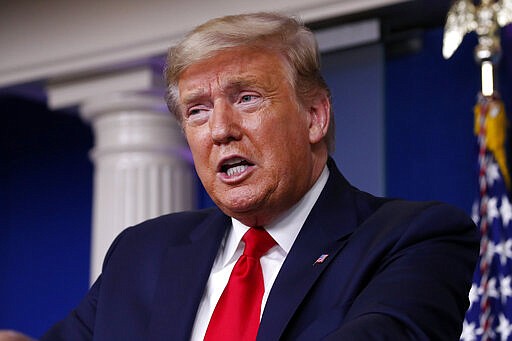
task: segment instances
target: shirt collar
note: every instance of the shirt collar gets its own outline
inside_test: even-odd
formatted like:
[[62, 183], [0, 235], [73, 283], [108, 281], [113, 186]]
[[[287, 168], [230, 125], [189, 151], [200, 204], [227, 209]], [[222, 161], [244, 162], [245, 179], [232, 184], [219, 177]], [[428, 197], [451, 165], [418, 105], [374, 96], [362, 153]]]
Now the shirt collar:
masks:
[[[284, 252], [288, 254], [292, 246], [304, 223], [326, 184], [329, 174], [328, 166], [325, 166], [320, 176], [310, 190], [293, 206], [285, 212], [274, 222], [265, 228]], [[245, 233], [250, 227], [246, 226], [236, 219], [232, 218], [232, 228], [228, 229], [228, 233], [224, 241], [223, 249], [224, 251], [219, 263], [220, 266], [224, 266], [232, 260], [238, 248], [242, 248], [240, 241]]]

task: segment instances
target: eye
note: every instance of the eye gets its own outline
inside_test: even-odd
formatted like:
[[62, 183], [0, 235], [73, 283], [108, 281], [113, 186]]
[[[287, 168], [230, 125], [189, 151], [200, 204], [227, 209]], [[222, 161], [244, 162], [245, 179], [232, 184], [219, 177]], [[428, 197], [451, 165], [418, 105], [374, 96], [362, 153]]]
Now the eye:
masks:
[[249, 104], [250, 105], [258, 103], [262, 96], [258, 93], [253, 91], [242, 91], [238, 96], [238, 101], [237, 99], [238, 104], [248, 105]]
[[210, 113], [211, 109], [206, 106], [202, 105], [196, 105], [198, 106], [193, 106], [189, 108], [186, 112], [186, 118], [185, 116], [186, 121], [193, 125], [199, 125], [207, 121]]
[[254, 99], [256, 98], [256, 96], [251, 94], [246, 94], [241, 96], [240, 101], [242, 103], [249, 102]]
[[201, 111], [201, 109], [195, 108], [191, 109], [190, 109], [188, 113], [188, 116], [192, 116], [200, 113]]
[[253, 91], [241, 91], [237, 96], [235, 106], [242, 112], [253, 112], [259, 109], [262, 104], [263, 98], [260, 93]]
[[207, 106], [203, 105], [193, 105], [188, 108], [186, 113], [187, 117], [195, 116], [196, 115], [200, 115], [205, 113], [209, 111], [209, 109]]

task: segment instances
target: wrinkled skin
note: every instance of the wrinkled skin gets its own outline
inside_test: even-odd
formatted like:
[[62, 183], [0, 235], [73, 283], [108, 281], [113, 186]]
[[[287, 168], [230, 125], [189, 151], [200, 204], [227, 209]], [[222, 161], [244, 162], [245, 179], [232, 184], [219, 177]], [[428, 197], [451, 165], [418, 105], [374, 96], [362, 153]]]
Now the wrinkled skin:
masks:
[[191, 65], [179, 77], [178, 87], [183, 129], [192, 152], [197, 172], [207, 192], [223, 212], [250, 226], [262, 226], [270, 224], [276, 217], [296, 203], [312, 186], [322, 171], [327, 158], [327, 148], [324, 139], [329, 122], [329, 102], [325, 94], [320, 94], [309, 103], [300, 106], [290, 82], [282, 57], [274, 52], [245, 47], [226, 49], [210, 58]]

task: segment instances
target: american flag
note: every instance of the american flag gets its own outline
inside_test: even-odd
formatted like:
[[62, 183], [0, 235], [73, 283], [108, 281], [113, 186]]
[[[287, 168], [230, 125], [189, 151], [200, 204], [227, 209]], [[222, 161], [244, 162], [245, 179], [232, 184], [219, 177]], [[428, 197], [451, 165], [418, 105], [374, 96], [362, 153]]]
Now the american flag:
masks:
[[323, 254], [312, 264], [314, 265], [323, 263], [328, 256], [328, 254]]
[[474, 275], [473, 282], [469, 296], [470, 306], [466, 314], [461, 339], [465, 341], [512, 340], [512, 232], [512, 206], [509, 200], [507, 189], [510, 180], [505, 157], [506, 118], [502, 102], [496, 97], [488, 97], [480, 96], [475, 109], [475, 132], [477, 136], [479, 151], [478, 157], [479, 175], [479, 195], [473, 206], [473, 219], [480, 229], [481, 233], [480, 256]]

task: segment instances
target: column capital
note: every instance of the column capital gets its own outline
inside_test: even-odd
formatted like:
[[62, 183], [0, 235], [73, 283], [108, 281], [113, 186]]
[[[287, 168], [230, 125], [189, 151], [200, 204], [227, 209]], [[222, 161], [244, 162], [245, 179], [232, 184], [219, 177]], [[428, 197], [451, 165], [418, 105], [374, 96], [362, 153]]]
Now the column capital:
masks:
[[163, 95], [148, 92], [144, 93], [126, 92], [122, 93], [114, 93], [86, 100], [80, 107], [80, 114], [85, 121], [92, 125], [95, 136], [95, 147], [91, 153], [93, 159], [104, 156], [126, 152], [135, 153], [148, 153], [154, 155], [161, 154], [183, 156], [188, 154], [188, 149], [179, 124], [169, 112], [164, 102]]
[[114, 112], [149, 112], [159, 115], [168, 116], [169, 112], [164, 99], [164, 93], [163, 89], [154, 89], [150, 91], [123, 91], [106, 93], [97, 96], [84, 99], [79, 106], [81, 117], [87, 122], [93, 123], [100, 116]]
[[[81, 105], [102, 102], [106, 97], [108, 102], [118, 94], [144, 94], [163, 97], [165, 86], [162, 74], [155, 66], [148, 64], [130, 68], [126, 68], [110, 71], [90, 73], [86, 75], [79, 75], [69, 76], [65, 78], [50, 80], [46, 86], [46, 90], [48, 101], [48, 106], [52, 109], [59, 109]], [[123, 99], [127, 99], [126, 95]]]

